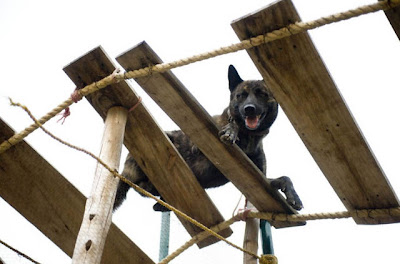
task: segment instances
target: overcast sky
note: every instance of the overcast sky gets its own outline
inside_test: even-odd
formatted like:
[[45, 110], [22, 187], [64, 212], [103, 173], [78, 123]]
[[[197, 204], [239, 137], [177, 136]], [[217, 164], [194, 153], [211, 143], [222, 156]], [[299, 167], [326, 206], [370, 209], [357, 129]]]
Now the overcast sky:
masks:
[[[239, 41], [230, 26], [231, 21], [270, 4], [272, 1], [236, 1], [230, 0], [204, 1], [44, 1], [0, 0], [0, 72], [1, 76], [0, 95], [0, 117], [18, 132], [33, 123], [22, 110], [9, 106], [7, 97], [28, 106], [36, 117], [40, 117], [68, 98], [75, 87], [62, 70], [64, 66], [99, 45], [113, 58], [145, 39], [164, 61], [170, 61], [228, 45]], [[399, 150], [400, 146], [398, 117], [400, 113], [398, 75], [400, 56], [399, 41], [384, 15], [380, 12], [310, 31], [312, 39], [383, 170], [398, 195], [400, 186]], [[365, 263], [398, 263], [399, 224], [376, 226], [357, 226], [352, 219], [311, 222], [304, 227], [273, 230], [275, 252], [281, 264], [302, 263]], [[344, 207], [287, 119], [282, 110], [264, 143], [268, 164], [267, 177], [290, 176], [304, 204], [304, 213], [341, 211]], [[219, 114], [227, 106], [229, 98], [227, 71], [229, 64], [234, 64], [243, 79], [261, 79], [260, 75], [246, 53], [244, 51], [172, 70], [210, 114]], [[0, 198], [0, 239], [15, 247], [41, 263], [69, 263], [71, 259]], [[131, 190], [126, 202], [114, 216], [114, 222], [154, 261], [158, 260], [160, 214], [152, 211], [153, 200], [142, 198]], [[33, 147], [85, 195], [89, 194], [96, 163], [84, 155], [68, 149], [37, 130], [26, 139]], [[45, 124], [48, 129], [65, 140], [98, 154], [103, 128], [102, 120], [84, 99], [71, 107], [72, 114], [62, 126], [54, 119]], [[177, 258], [173, 263], [242, 263], [242, 254], [224, 243], [220, 242], [201, 250], [195, 246]], [[293, 0], [304, 21], [374, 2], [367, 0], [339, 0], [335, 1]], [[241, 194], [230, 184], [207, 192], [227, 220], [231, 216]], [[135, 83], [131, 83], [142, 97], [143, 102], [164, 130], [177, 129], [175, 125]], [[170, 249], [174, 250], [190, 238], [174, 215], [172, 219]], [[244, 223], [237, 223], [232, 226], [234, 233], [229, 239], [240, 246], [243, 241]], [[22, 260], [0, 246], [0, 257], [7, 263], [27, 263]]]

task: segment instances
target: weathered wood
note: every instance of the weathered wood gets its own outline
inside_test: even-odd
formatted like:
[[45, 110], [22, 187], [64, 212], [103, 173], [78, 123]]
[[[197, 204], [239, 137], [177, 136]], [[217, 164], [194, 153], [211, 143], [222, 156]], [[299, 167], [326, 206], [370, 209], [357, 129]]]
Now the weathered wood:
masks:
[[[100, 263], [106, 238], [111, 224], [112, 218], [113, 206], [117, 189], [119, 178], [116, 177], [99, 162], [97, 165], [90, 195], [87, 200], [82, 223], [77, 239], [72, 259], [72, 263], [82, 264], [83, 263], [93, 264]], [[114, 107], [109, 109], [105, 122], [104, 132], [102, 142], [99, 158], [113, 170], [118, 170], [121, 156], [125, 127], [127, 119], [127, 109], [120, 107]]]
[[[68, 255], [72, 256], [75, 243], [83, 215], [86, 198], [26, 142], [22, 141], [0, 155], [0, 196], [51, 240]], [[125, 235], [112, 223], [103, 253], [102, 263], [129, 263], [133, 264], [144, 263], [155, 263], [144, 253]], [[0, 139], [1, 143], [16, 133], [0, 118]]]
[[[260, 211], [279, 212], [296, 213], [287, 203], [285, 199], [276, 191], [271, 187], [262, 173], [236, 145], [232, 146], [228, 146], [222, 143], [218, 136], [218, 129], [212, 119], [208, 114], [170, 70], [161, 74], [152, 74], [152, 76], [135, 79], [138, 83], [180, 127], [200, 149], [215, 165]], [[117, 60], [126, 70], [132, 70], [139, 69], [145, 66], [161, 63], [162, 61], [150, 47], [144, 42], [118, 57]], [[277, 223], [276, 226], [299, 225], [304, 223]]]
[[399, 39], [400, 41], [400, 6], [397, 6], [397, 7], [389, 9], [390, 10], [384, 11], [386, 16], [388, 19], [392, 27]]
[[[246, 221], [245, 231], [244, 235], [243, 248], [257, 255], [258, 249], [258, 243], [260, 224], [260, 220], [256, 218], [247, 218]], [[258, 260], [257, 258], [246, 253], [243, 253], [243, 263], [246, 264], [257, 264]], [[254, 206], [248, 201], [246, 201], [246, 208], [249, 209], [254, 209]]]
[[[378, 163], [371, 151], [324, 64], [307, 33], [303, 33], [247, 50], [250, 56], [306, 146], [347, 209], [389, 208], [399, 206], [398, 200]], [[240, 39], [245, 39], [277, 29], [289, 24], [301, 20], [290, 0], [283, 0], [253, 14], [248, 15], [232, 23], [233, 28]], [[366, 219], [356, 218], [355, 221], [360, 224], [374, 224], [398, 222], [400, 217], [388, 217], [380, 219]]]
[[[208, 227], [212, 226], [224, 221], [224, 219], [196, 179], [192, 172], [163, 131], [159, 127], [142, 103], [133, 111], [128, 114], [124, 144], [157, 189], [166, 201]], [[113, 72], [115, 67], [102, 48], [100, 46], [63, 69], [78, 87], [82, 87], [106, 76]], [[126, 81], [122, 81], [109, 87], [87, 96], [88, 101], [104, 119], [105, 114], [110, 107], [118, 105], [129, 109], [138, 102], [138, 97]], [[180, 220], [189, 233], [193, 236], [203, 230], [180, 218]], [[214, 236], [198, 243], [199, 248], [218, 241]], [[232, 230], [228, 228], [219, 233], [227, 238], [231, 234]]]

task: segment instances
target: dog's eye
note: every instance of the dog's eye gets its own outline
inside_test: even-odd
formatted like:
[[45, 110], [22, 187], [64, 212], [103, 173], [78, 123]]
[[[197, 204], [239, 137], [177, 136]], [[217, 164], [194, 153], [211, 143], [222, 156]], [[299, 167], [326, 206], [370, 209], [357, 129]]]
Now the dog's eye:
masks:
[[268, 93], [267, 93], [261, 89], [256, 89], [255, 92], [256, 95], [262, 97], [268, 97]]
[[247, 92], [243, 92], [241, 93], [236, 95], [236, 97], [237, 99], [246, 98], [248, 94]]

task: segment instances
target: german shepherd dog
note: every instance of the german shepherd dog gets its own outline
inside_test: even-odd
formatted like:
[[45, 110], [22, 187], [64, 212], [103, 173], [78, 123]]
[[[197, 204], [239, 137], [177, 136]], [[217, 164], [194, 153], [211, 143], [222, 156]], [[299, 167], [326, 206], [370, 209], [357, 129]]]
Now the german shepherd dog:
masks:
[[[219, 133], [220, 139], [226, 144], [237, 144], [263, 173], [266, 174], [266, 160], [262, 143], [263, 138], [268, 134], [271, 126], [277, 117], [278, 109], [278, 104], [263, 81], [243, 81], [234, 67], [230, 64], [228, 72], [229, 88], [231, 93], [229, 107], [225, 109], [221, 115], [214, 116], [213, 118], [216, 123], [221, 129]], [[207, 188], [217, 187], [225, 184], [229, 181], [204, 155], [190, 140], [181, 130], [166, 132], [168, 136], [189, 166], [202, 187]], [[128, 154], [122, 174], [124, 177], [156, 196], [161, 196], [130, 154]], [[302, 203], [294, 189], [293, 185], [289, 177], [283, 176], [279, 178], [270, 180], [271, 185], [285, 194], [288, 202], [293, 208], [299, 210], [303, 207]], [[114, 206], [114, 210], [120, 206], [125, 199], [130, 186], [120, 180], [117, 192]], [[158, 203], [152, 208], [156, 211], [167, 211], [168, 209]]]

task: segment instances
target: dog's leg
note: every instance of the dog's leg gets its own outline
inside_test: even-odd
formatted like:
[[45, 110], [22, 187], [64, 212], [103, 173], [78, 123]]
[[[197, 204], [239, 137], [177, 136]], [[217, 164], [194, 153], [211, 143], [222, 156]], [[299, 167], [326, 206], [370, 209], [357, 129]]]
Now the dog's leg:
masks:
[[219, 132], [219, 136], [221, 141], [226, 144], [228, 145], [232, 145], [233, 144], [238, 140], [239, 126], [234, 121], [230, 121], [229, 123], [222, 128]]
[[129, 185], [122, 181], [120, 181], [118, 185], [116, 196], [113, 208], [113, 212], [114, 211], [120, 207], [126, 198], [127, 192], [129, 191], [130, 187]]
[[295, 190], [292, 182], [290, 178], [286, 176], [283, 176], [276, 179], [270, 179], [271, 186], [276, 189], [281, 191], [285, 194], [287, 201], [293, 208], [297, 210], [301, 210], [303, 207], [303, 205], [298, 195]]
[[[145, 184], [149, 181], [148, 180], [144, 173], [141, 171], [136, 162], [130, 154], [128, 154], [128, 155], [125, 162], [123, 171], [121, 175], [130, 181], [146, 189], [146, 188]], [[127, 192], [129, 191], [130, 187], [126, 182], [120, 181], [118, 185], [116, 196], [113, 209], [114, 211], [123, 203], [126, 198]], [[149, 186], [147, 189], [150, 189]]]
[[[153, 207], [154, 212], [155, 211], [164, 212], [170, 211], [170, 210], [159, 203], [156, 203]], [[166, 201], [161, 197], [159, 198], [163, 201]]]

